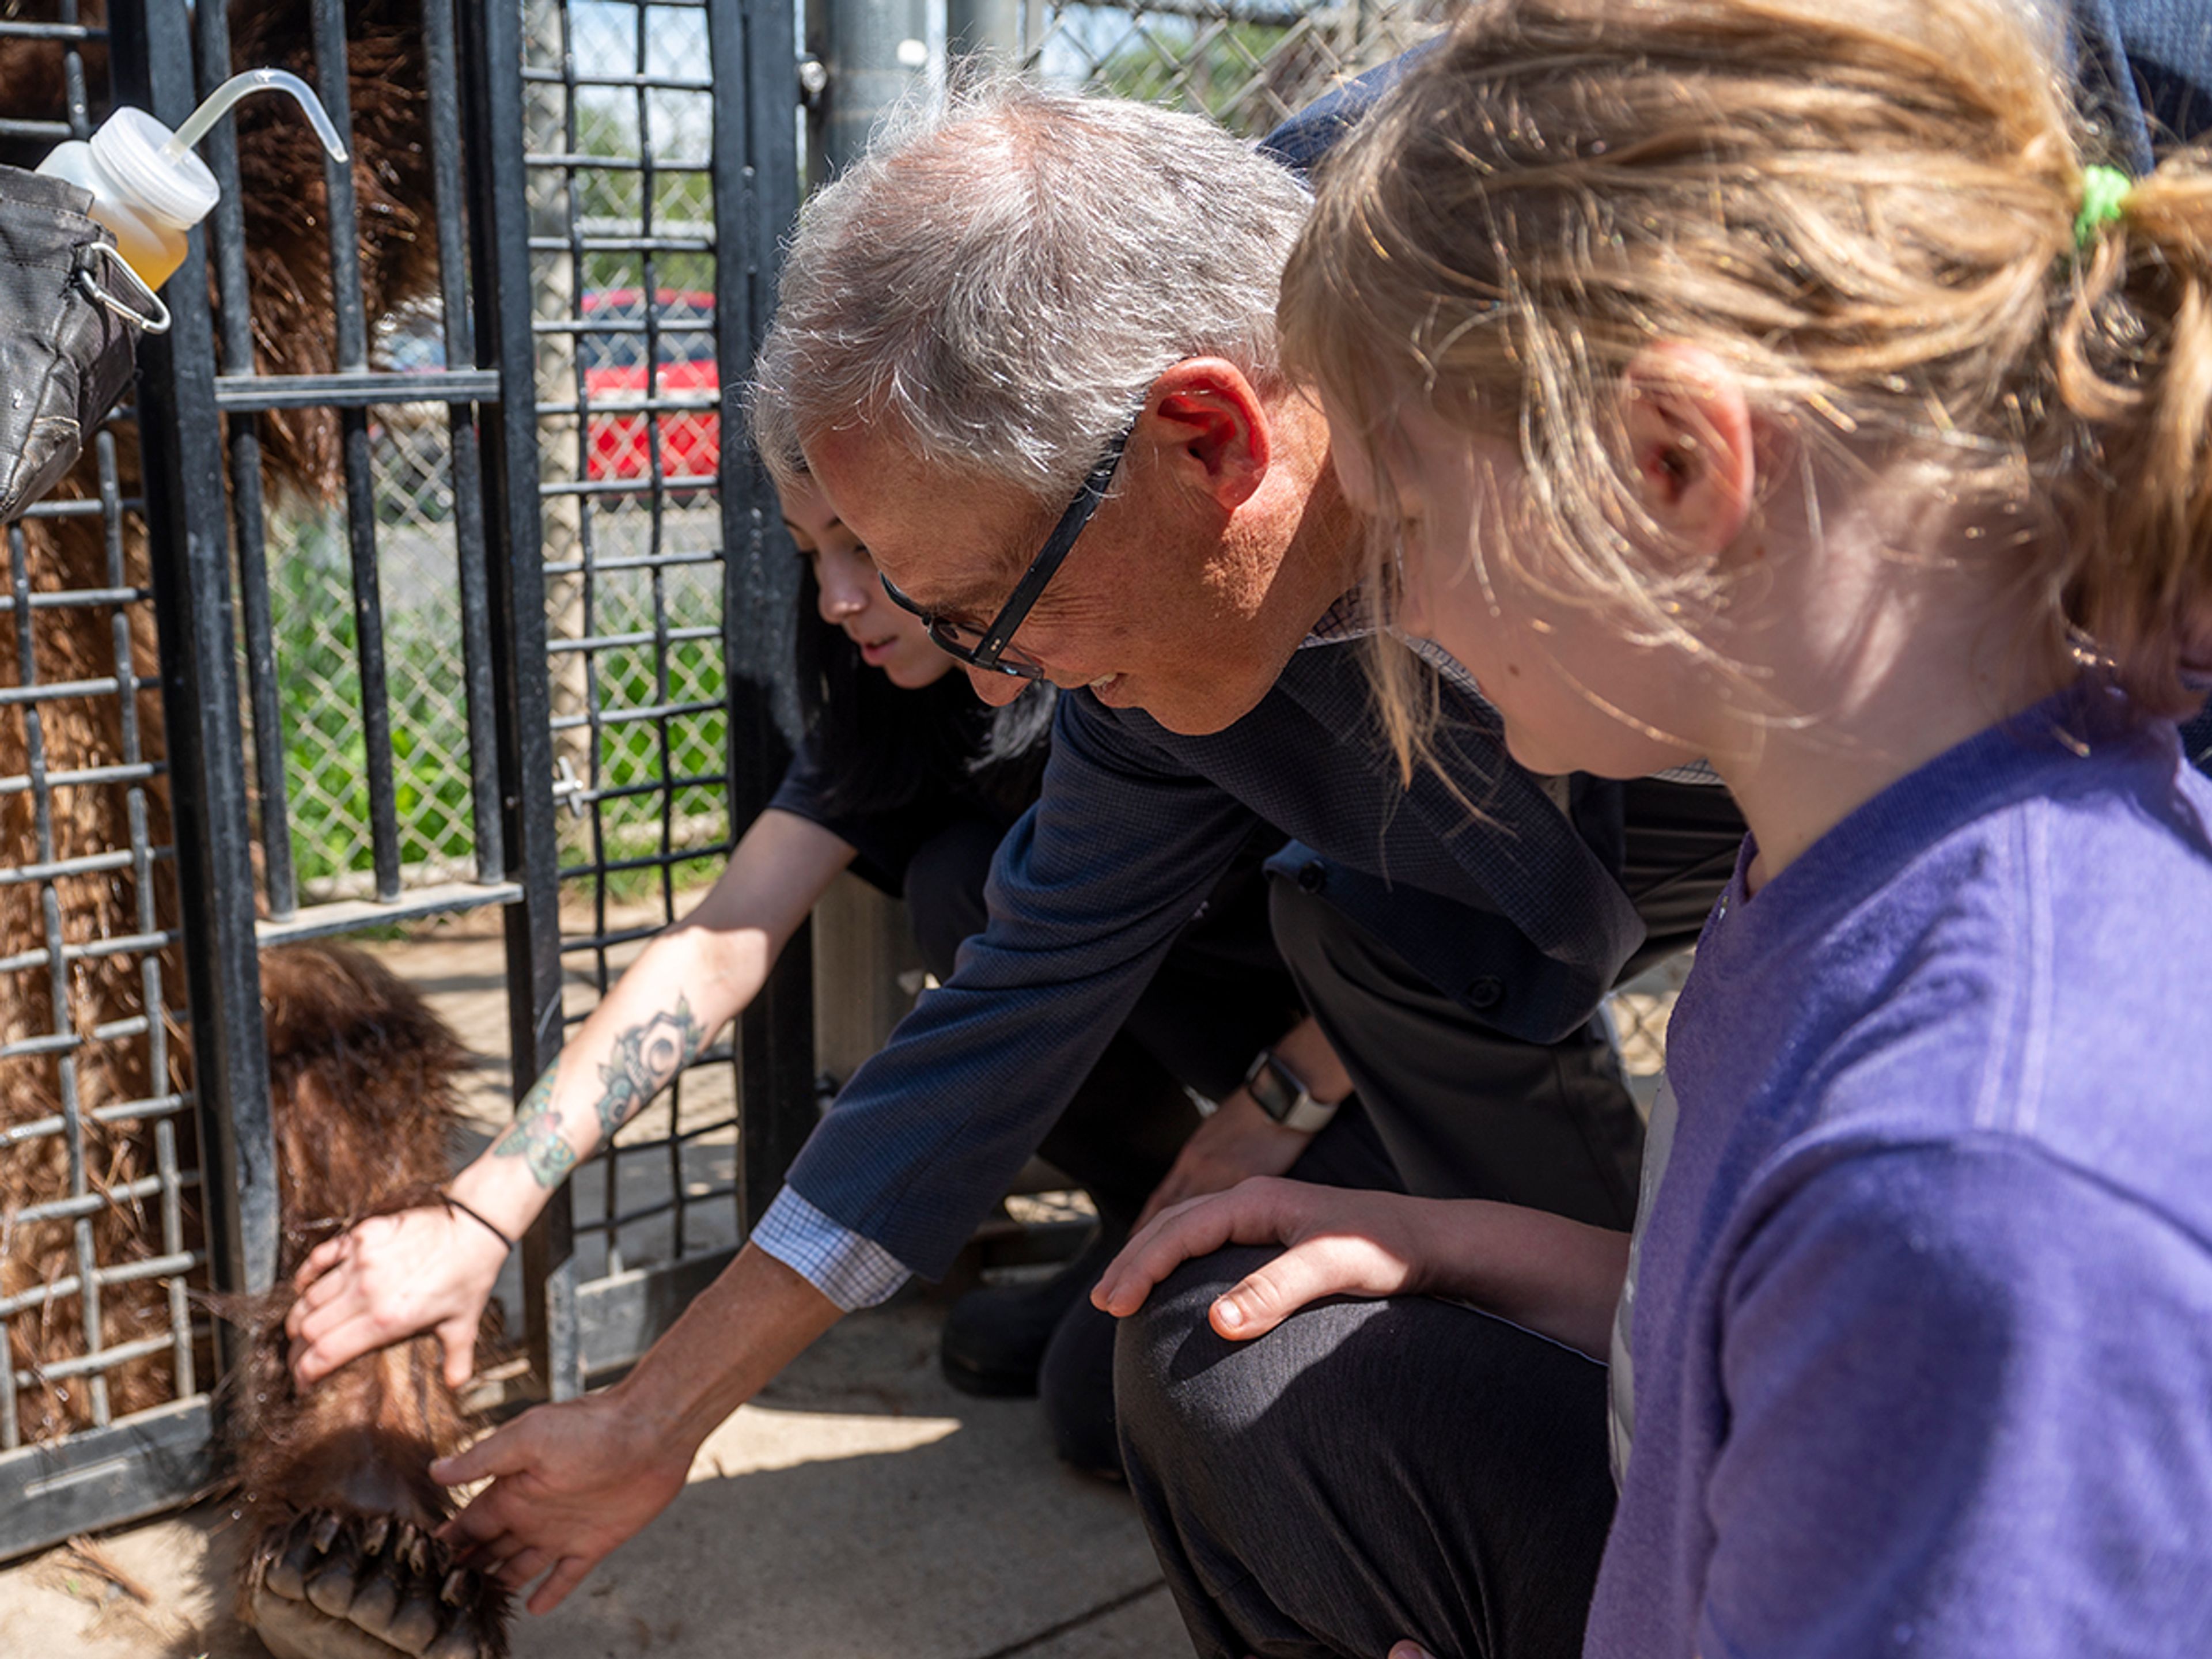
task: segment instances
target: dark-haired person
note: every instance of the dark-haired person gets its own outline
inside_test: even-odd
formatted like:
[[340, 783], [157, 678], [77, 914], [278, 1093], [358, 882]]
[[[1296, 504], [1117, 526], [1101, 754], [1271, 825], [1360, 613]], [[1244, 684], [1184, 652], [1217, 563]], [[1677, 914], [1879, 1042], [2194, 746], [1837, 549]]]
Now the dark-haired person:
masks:
[[[507, 1251], [568, 1173], [634, 1115], [757, 993], [786, 941], [842, 871], [908, 901], [924, 962], [949, 979], [960, 944], [985, 924], [984, 884], [1000, 842], [1036, 797], [1049, 740], [1052, 687], [1001, 708], [984, 703], [918, 621], [888, 599], [869, 552], [804, 479], [784, 489], [785, 521], [807, 562], [794, 652], [806, 733], [781, 788], [739, 842], [713, 890], [688, 915], [655, 939], [568, 1042], [496, 1140], [451, 1183], [456, 1203], [368, 1220], [312, 1255], [289, 1324], [305, 1382], [410, 1332], [434, 1328], [456, 1386], [470, 1373], [477, 1325]], [[1137, 1218], [1200, 1122], [1186, 1085], [1241, 1111], [1240, 1080], [1253, 1054], [1269, 1045], [1320, 1044], [1309, 1069], [1327, 1072], [1326, 1046], [1310, 1021], [1292, 1036], [1296, 994], [1272, 944], [1259, 863], [1282, 838], [1257, 839], [1201, 908], [1040, 1151], [1092, 1194], [1103, 1225], [1087, 1256], [1043, 1293], [978, 1293], [956, 1309], [945, 1346], [947, 1375], [975, 1393], [1030, 1393], [1046, 1341]], [[1084, 1322], [1091, 1348], [1058, 1367], [1047, 1400], [1063, 1456], [1106, 1474], [1119, 1468], [1109, 1410], [1109, 1358], [1093, 1319]], [[1169, 1196], [1188, 1186], [1188, 1158]]]

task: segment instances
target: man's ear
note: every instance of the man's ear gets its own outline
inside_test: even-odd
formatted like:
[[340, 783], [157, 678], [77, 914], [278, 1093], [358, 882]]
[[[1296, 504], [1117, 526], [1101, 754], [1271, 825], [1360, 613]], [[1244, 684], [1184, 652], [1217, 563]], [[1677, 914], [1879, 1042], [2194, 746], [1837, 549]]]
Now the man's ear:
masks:
[[1644, 508], [1688, 555], [1717, 559], [1735, 541], [1749, 517], [1756, 481], [1756, 461], [1751, 413], [1739, 379], [1716, 356], [1702, 347], [1669, 340], [1639, 351], [1623, 373], [1621, 417]]
[[1163, 467], [1213, 499], [1224, 511], [1233, 511], [1257, 489], [1271, 463], [1271, 424], [1266, 407], [1243, 372], [1223, 359], [1200, 357], [1183, 360], [1170, 367], [1153, 383], [1136, 435]]

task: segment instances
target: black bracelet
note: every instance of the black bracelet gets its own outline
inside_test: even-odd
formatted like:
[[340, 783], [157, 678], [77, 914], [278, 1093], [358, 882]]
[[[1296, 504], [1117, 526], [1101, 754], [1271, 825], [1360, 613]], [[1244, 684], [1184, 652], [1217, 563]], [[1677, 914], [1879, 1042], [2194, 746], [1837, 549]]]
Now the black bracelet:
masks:
[[510, 1250], [515, 1248], [516, 1241], [477, 1211], [450, 1193], [441, 1191], [440, 1196], [449, 1210], [455, 1210], [474, 1220], [495, 1236]]

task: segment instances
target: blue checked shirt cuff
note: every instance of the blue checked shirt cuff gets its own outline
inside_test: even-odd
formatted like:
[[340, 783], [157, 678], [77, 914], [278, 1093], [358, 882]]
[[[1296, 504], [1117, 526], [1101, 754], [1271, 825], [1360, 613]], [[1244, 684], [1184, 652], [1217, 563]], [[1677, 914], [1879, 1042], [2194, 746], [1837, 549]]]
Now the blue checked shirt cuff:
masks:
[[751, 1233], [751, 1243], [802, 1276], [845, 1313], [873, 1306], [890, 1297], [911, 1275], [909, 1270], [878, 1243], [833, 1220], [787, 1186], [781, 1190]]

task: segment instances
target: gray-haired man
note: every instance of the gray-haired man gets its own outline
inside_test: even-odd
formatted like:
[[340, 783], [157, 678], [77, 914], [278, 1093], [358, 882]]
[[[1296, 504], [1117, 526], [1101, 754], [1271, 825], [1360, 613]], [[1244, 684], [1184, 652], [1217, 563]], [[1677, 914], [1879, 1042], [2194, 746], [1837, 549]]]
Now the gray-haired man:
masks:
[[[554, 1570], [533, 1606], [549, 1605], [674, 1495], [697, 1441], [843, 1310], [881, 1299], [911, 1273], [939, 1273], [1043, 1133], [1223, 866], [1260, 820], [1297, 837], [1277, 864], [1277, 937], [1364, 1103], [1318, 1133], [1300, 1172], [1399, 1182], [1419, 1193], [1504, 1199], [1625, 1228], [1633, 1208], [1638, 1128], [1592, 1013], [1623, 969], [1686, 940], [1728, 869], [1740, 828], [1719, 792], [1530, 776], [1505, 758], [1474, 688], [1444, 664], [1439, 768], [1401, 780], [1372, 718], [1360, 659], [1362, 539], [1334, 483], [1320, 411], [1273, 368], [1276, 277], [1304, 217], [1303, 187], [1275, 161], [1199, 121], [1146, 106], [1005, 88], [878, 149], [811, 204], [790, 255], [755, 426], [772, 466], [806, 470], [872, 551], [892, 592], [924, 614], [993, 702], [1043, 674], [1066, 688], [1042, 799], [1000, 850], [988, 927], [843, 1095], [738, 1260], [615, 1390], [526, 1416], [440, 1474], [498, 1478], [456, 1523], [516, 1580]], [[1310, 1123], [1335, 1102], [1300, 1103], [1292, 1066], [1261, 1067], [1255, 1084]]]

